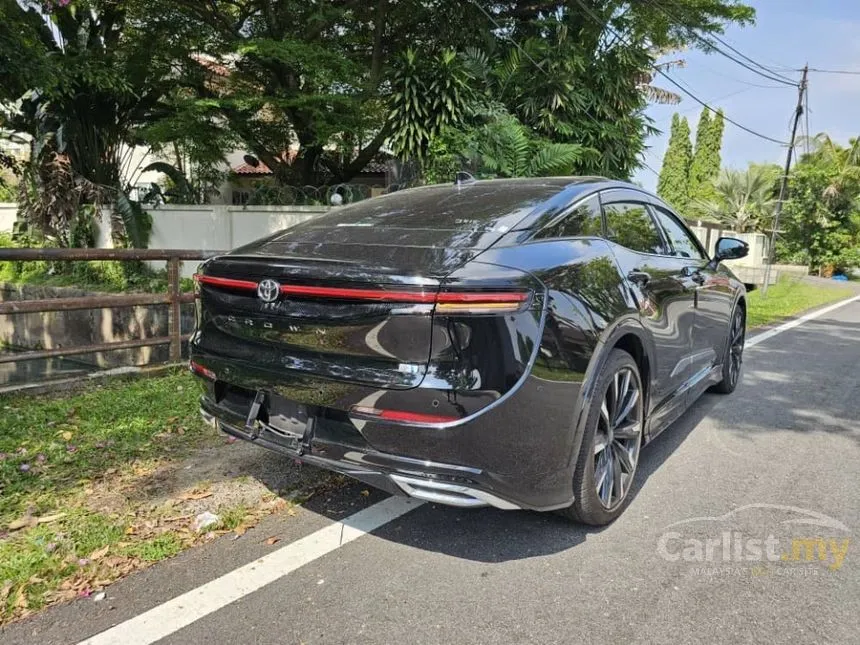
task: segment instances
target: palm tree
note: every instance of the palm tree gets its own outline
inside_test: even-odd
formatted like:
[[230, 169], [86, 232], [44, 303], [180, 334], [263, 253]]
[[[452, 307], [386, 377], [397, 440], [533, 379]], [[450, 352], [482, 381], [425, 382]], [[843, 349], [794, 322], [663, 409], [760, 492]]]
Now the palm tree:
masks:
[[752, 165], [744, 171], [725, 169], [721, 174], [715, 186], [717, 197], [715, 201], [703, 205], [707, 214], [732, 230], [740, 233], [753, 232], [761, 227], [764, 222], [768, 220], [776, 201], [774, 197], [774, 175], [769, 167]]
[[860, 181], [860, 138], [850, 138], [848, 147], [843, 147], [833, 141], [827, 133], [822, 132], [812, 137], [807, 137], [801, 141], [810, 152], [802, 156], [801, 161], [821, 161], [833, 166], [835, 171], [831, 182], [823, 192], [822, 198], [830, 202], [842, 196], [847, 190], [851, 191]]

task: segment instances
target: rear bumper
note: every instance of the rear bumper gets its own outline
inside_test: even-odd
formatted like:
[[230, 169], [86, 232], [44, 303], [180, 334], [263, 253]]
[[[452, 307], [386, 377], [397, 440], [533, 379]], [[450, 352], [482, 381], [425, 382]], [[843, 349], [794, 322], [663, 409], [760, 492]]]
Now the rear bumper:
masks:
[[482, 470], [465, 467], [419, 460], [380, 453], [345, 450], [338, 452], [336, 456], [327, 456], [330, 451], [315, 445], [309, 453], [301, 449], [295, 450], [286, 447], [264, 428], [256, 435], [212, 414], [217, 406], [207, 405], [204, 399], [201, 406], [201, 414], [205, 420], [227, 434], [312, 465], [348, 476], [395, 495], [404, 495], [423, 500], [457, 507], [472, 508], [490, 506], [504, 510], [516, 510], [522, 508], [518, 504], [484, 488], [475, 480], [483, 477]]
[[[278, 429], [260, 423], [250, 428], [242, 411], [218, 404], [212, 394], [212, 386], [204, 381], [204, 394], [200, 400], [202, 416], [225, 433], [308, 464], [345, 475], [395, 495], [405, 495], [432, 502], [467, 508], [487, 506], [503, 509], [551, 510], [568, 506], [572, 501], [572, 473], [565, 464], [558, 470], [547, 472], [543, 467], [559, 457], [552, 453], [553, 446], [539, 441], [521, 447], [518, 461], [520, 468], [511, 472], [495, 466], [494, 455], [502, 448], [508, 460], [517, 436], [525, 429], [512, 425], [506, 428], [500, 419], [511, 416], [511, 410], [481, 416], [483, 423], [467, 423], [455, 429], [432, 429], [392, 426], [385, 431], [400, 433], [405, 455], [380, 450], [365, 439], [369, 425], [383, 426], [367, 423], [360, 433], [348, 422], [318, 418], [302, 439], [285, 439]], [[446, 444], [417, 458], [409, 440], [420, 435], [425, 441], [427, 432], [436, 432], [436, 442]], [[481, 458], [470, 461], [466, 457], [475, 453], [461, 442], [465, 437], [488, 442]], [[438, 460], [438, 454], [455, 457], [450, 460]], [[561, 435], [567, 434], [566, 429], [558, 428], [555, 432]], [[492, 437], [487, 436], [488, 428], [492, 429]], [[466, 449], [457, 451], [457, 443]]]

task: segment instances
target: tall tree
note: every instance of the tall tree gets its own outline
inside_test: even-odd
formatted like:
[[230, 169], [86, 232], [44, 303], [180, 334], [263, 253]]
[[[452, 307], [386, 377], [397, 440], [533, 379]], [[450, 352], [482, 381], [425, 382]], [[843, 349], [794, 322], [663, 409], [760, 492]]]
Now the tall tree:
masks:
[[676, 113], [673, 117], [668, 147], [664, 157], [657, 188], [658, 194], [682, 214], [686, 214], [689, 201], [689, 191], [690, 169], [692, 154], [692, 147], [690, 139], [690, 129], [687, 120]]
[[705, 205], [714, 200], [716, 196], [715, 185], [720, 173], [722, 140], [724, 127], [724, 119], [721, 109], [711, 119], [711, 111], [707, 108], [703, 108], [697, 128], [695, 148], [690, 170], [689, 191], [691, 206], [694, 210], [706, 209]]
[[[206, 72], [196, 83], [197, 98], [212, 102], [220, 115], [215, 121], [235, 132], [253, 154], [269, 166], [283, 183], [331, 183], [350, 180], [388, 140], [397, 151], [422, 156], [443, 126], [457, 126], [472, 108], [460, 66], [449, 55], [471, 48], [486, 56], [492, 75], [474, 77], [467, 83], [504, 108], [537, 136], [554, 143], [578, 145], [597, 154], [582, 155], [572, 170], [626, 177], [636, 168], [651, 126], [644, 112], [648, 97], [658, 97], [649, 87], [657, 53], [696, 43], [690, 32], [720, 32], [726, 25], [751, 23], [754, 10], [734, 0], [682, 0], [673, 9], [673, 19], [651, 3], [614, 0], [598, 3], [552, 1], [476, 3], [457, 0], [429, 0], [310, 3], [298, 0], [234, 0], [220, 3], [195, 0], [151, 0], [164, 4], [157, 12], [197, 24], [206, 41]], [[503, 67], [506, 83], [498, 82]]]
[[804, 155], [792, 171], [789, 181], [789, 197], [784, 206], [784, 218], [781, 222], [783, 247], [789, 254], [803, 254], [808, 258], [811, 269], [850, 267], [860, 263], [860, 139], [851, 138], [847, 147], [839, 145], [823, 133], [816, 136], [810, 154]]

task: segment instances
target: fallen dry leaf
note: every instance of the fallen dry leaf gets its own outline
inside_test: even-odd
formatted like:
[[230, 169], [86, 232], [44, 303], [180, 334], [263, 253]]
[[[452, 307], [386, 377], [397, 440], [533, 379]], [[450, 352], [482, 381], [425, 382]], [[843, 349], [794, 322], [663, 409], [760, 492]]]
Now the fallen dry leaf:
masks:
[[246, 532], [247, 532], [248, 528], [246, 525], [240, 525], [233, 530], [237, 537], [243, 536]]
[[111, 546], [107, 545], [99, 549], [98, 549], [90, 554], [89, 559], [93, 561], [99, 560], [107, 554]]
[[7, 527], [9, 531], [14, 531], [29, 527], [35, 527], [38, 523], [38, 518], [30, 516], [26, 516], [13, 521]]
[[164, 523], [170, 523], [174, 522], [187, 520], [193, 517], [189, 514], [183, 514], [185, 515], [180, 515], [163, 518], [161, 521]]
[[66, 516], [66, 513], [57, 513], [55, 514], [41, 517], [37, 519], [38, 524], [44, 524], [53, 522], [63, 518]]
[[370, 491], [366, 489], [365, 489], [361, 491], [361, 495], [366, 497], [370, 495]]
[[268, 545], [273, 545], [280, 541], [280, 538], [274, 537], [276, 536], [272, 536], [265, 540], [265, 544]]
[[296, 516], [297, 513], [296, 512], [294, 508], [290, 508], [286, 510], [288, 516]]
[[73, 435], [74, 434], [70, 431], [63, 431], [61, 434], [62, 438], [66, 441], [68, 441], [72, 439]]

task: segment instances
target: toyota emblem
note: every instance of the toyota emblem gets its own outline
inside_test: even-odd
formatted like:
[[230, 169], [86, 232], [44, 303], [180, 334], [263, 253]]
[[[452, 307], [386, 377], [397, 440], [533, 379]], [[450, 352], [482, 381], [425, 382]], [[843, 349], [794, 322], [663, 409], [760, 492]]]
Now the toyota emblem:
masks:
[[275, 302], [279, 297], [281, 285], [273, 279], [264, 279], [258, 284], [257, 291], [257, 295], [263, 302], [270, 303]]

